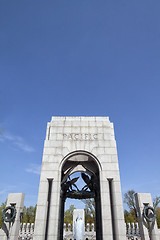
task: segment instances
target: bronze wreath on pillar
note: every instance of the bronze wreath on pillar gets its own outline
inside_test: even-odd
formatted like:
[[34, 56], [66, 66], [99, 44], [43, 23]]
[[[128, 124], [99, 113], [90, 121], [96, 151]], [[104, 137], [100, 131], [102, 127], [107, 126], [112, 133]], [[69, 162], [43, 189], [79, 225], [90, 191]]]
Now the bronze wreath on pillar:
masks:
[[[143, 210], [143, 217], [149, 222], [155, 222], [156, 217], [156, 213], [154, 208], [150, 206], [145, 206]], [[152, 217], [151, 215], [151, 217], [147, 216], [149, 215], [149, 210], [151, 210]]]
[[[16, 215], [17, 212], [15, 207], [11, 206], [6, 207], [3, 211], [3, 221], [6, 222], [14, 222]], [[7, 211], [10, 210], [10, 213]]]

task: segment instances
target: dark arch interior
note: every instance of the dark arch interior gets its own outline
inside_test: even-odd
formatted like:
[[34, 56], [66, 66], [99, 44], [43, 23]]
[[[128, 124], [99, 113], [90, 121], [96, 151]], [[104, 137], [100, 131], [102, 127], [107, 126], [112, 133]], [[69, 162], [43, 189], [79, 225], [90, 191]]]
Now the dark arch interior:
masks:
[[[98, 240], [102, 240], [102, 230], [101, 207], [100, 189], [99, 174], [99, 168], [94, 158], [87, 154], [80, 153], [76, 154], [76, 153], [70, 157], [67, 158], [62, 166], [61, 173], [61, 183], [60, 202], [59, 217], [58, 238], [59, 240], [63, 240], [63, 235], [64, 213], [64, 208], [65, 202], [67, 198], [78, 199], [83, 199], [94, 198], [95, 200], [96, 223], [96, 239]], [[74, 172], [81, 172], [81, 178], [82, 178], [84, 182], [84, 186], [80, 189], [76, 186], [77, 178], [72, 178]]]

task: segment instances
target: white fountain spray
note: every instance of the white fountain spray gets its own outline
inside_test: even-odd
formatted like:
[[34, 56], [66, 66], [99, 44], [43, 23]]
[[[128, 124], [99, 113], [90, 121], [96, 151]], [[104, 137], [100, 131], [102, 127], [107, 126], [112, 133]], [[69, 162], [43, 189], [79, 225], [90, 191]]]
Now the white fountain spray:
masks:
[[78, 213], [78, 216], [74, 222], [74, 227], [73, 231], [74, 239], [77, 240], [84, 240], [84, 232], [85, 234], [84, 229], [85, 231], [84, 226], [84, 220], [82, 220], [81, 216], [80, 218], [80, 213]]

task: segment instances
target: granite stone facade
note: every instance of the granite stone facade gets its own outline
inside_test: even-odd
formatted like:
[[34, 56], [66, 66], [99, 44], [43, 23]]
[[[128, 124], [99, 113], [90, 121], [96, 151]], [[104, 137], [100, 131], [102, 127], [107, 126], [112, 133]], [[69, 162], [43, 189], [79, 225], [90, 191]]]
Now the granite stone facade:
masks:
[[[60, 198], [61, 182], [62, 168], [68, 159], [76, 161], [84, 161], [89, 163], [89, 159], [92, 159], [99, 171], [100, 191], [101, 216], [102, 224], [102, 240], [126, 240], [126, 236], [124, 219], [122, 199], [117, 150], [113, 127], [113, 123], [110, 122], [108, 117], [52, 117], [52, 121], [48, 123], [46, 137], [44, 145], [43, 157], [40, 181], [35, 225], [34, 240], [61, 240], [58, 236], [59, 221], [62, 220], [59, 218], [60, 210]], [[82, 171], [83, 169], [77, 166], [76, 171]]]

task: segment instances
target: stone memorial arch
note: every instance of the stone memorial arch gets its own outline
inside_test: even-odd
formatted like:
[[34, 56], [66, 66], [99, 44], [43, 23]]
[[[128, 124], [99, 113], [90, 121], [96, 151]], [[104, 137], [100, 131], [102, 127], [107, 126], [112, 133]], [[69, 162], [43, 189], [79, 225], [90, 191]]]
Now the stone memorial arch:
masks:
[[[113, 124], [110, 122], [108, 117], [52, 117], [52, 119], [47, 126], [46, 141], [45, 139], [41, 173], [35, 224], [34, 240], [63, 240], [64, 203], [67, 197], [76, 199], [91, 198], [95, 198], [96, 214], [96, 240], [126, 240], [125, 226], [124, 221], [122, 198], [118, 162], [116, 143], [114, 133]], [[84, 187], [82, 189], [78, 189], [76, 184], [77, 178], [73, 178], [72, 175], [76, 172], [81, 172], [81, 177], [84, 182]]]
[[[61, 186], [60, 203], [59, 223], [58, 230], [59, 234], [58, 235], [59, 239], [63, 239], [63, 230], [64, 208], [64, 204], [67, 197], [69, 198], [78, 199], [85, 199], [94, 198], [95, 202], [96, 218], [96, 235], [97, 239], [101, 240], [102, 238], [102, 231], [101, 202], [100, 189], [99, 168], [101, 168], [97, 158], [90, 153], [85, 151], [79, 150], [81, 151], [76, 151], [71, 153], [64, 158], [62, 162], [63, 164], [61, 168], [62, 170]], [[77, 188], [76, 183], [79, 177], [73, 178], [71, 179], [72, 174], [76, 172], [81, 172], [82, 179], [83, 179], [85, 184], [81, 190]]]

